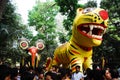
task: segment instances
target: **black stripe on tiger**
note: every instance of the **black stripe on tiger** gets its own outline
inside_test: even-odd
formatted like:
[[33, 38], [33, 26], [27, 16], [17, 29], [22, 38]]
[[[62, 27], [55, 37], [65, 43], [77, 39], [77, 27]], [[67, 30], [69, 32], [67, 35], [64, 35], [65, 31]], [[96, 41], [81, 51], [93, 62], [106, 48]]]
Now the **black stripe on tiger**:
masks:
[[67, 58], [68, 60], [69, 58], [67, 54], [67, 51], [66, 49], [65, 54]]
[[77, 58], [78, 57], [73, 57], [75, 58], [71, 59], [70, 63]]
[[71, 53], [69, 49], [68, 52], [72, 55], [74, 55], [72, 52]]
[[70, 46], [71, 46], [75, 49], [77, 49], [74, 45], [70, 44]]
[[76, 63], [71, 66], [72, 67], [73, 67], [77, 65], [79, 63]]
[[64, 59], [64, 55], [62, 54], [60, 54], [61, 58], [61, 60]]
[[60, 62], [61, 60], [61, 55], [59, 53], [58, 56], [57, 56], [59, 60]]

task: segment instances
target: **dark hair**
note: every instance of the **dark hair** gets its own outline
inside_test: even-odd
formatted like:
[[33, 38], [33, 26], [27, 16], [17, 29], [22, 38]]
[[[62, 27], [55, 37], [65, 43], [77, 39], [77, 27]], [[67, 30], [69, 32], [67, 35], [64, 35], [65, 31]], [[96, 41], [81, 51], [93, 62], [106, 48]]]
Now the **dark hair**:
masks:
[[80, 68], [80, 66], [78, 65], [74, 68]]
[[60, 80], [67, 75], [70, 79], [71, 77], [71, 73], [72, 71], [68, 68], [60, 68], [59, 72], [60, 74], [59, 73]]
[[15, 78], [18, 74], [18, 68], [12, 68], [11, 71], [11, 79], [14, 79], [14, 76]]
[[54, 80], [59, 80], [58, 77], [59, 76], [55, 73], [50, 72], [52, 71], [48, 71], [45, 75], [45, 79], [47, 75], [52, 76], [50, 77]]
[[21, 80], [33, 80], [35, 76], [36, 75], [27, 71], [21, 74]]
[[11, 68], [8, 66], [4, 65], [0, 65], [0, 80], [4, 80], [5, 78], [6, 77], [10, 75], [11, 75]]
[[116, 70], [114, 69], [110, 71], [112, 79], [113, 78], [118, 78], [119, 76], [119, 72]]

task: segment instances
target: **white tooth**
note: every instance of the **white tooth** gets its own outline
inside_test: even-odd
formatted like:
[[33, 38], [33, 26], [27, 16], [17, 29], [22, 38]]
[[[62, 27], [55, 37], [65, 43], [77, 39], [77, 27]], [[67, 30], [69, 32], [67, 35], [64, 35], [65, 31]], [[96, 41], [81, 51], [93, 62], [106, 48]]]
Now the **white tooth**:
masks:
[[97, 38], [99, 37], [95, 35], [95, 38]]
[[106, 30], [106, 29], [105, 27], [103, 34], [105, 34]]
[[98, 37], [101, 38], [102, 38], [102, 36]]
[[99, 27], [95, 25], [94, 27], [96, 28]]
[[92, 37], [97, 38], [102, 38], [102, 36], [92, 35]]
[[96, 36], [96, 38], [100, 38], [100, 36]]
[[97, 26], [97, 28], [101, 29], [101, 26]]
[[102, 36], [98, 36], [98, 38], [102, 38]]
[[92, 35], [92, 37], [95, 37], [95, 35]]
[[85, 33], [87, 32], [85, 31], [81, 31]]
[[90, 25], [90, 30], [92, 31], [94, 26], [92, 25]]
[[95, 37], [98, 38], [100, 37], [96, 35]]
[[104, 28], [100, 26], [100, 29], [104, 30]]
[[92, 35], [92, 31], [90, 31], [86, 34], [91, 35]]
[[98, 38], [98, 36], [96, 35], [91, 35], [93, 36], [91, 37]]
[[98, 28], [103, 30], [103, 27], [99, 26], [98, 27]]

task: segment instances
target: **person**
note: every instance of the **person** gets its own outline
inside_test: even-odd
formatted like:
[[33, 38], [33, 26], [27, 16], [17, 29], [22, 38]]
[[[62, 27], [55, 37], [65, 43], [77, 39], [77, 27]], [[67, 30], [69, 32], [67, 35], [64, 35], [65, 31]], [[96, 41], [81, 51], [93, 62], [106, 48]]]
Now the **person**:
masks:
[[34, 73], [30, 73], [29, 71], [26, 71], [22, 73], [21, 76], [21, 80], [36, 80], [35, 75]]
[[84, 76], [82, 72], [80, 72], [80, 66], [76, 66], [75, 69], [77, 70], [73, 73], [72, 74], [71, 80], [84, 80]]
[[54, 73], [50, 71], [48, 71], [45, 75], [45, 80], [59, 80], [57, 75]]
[[2, 64], [4, 65], [0, 65], [0, 80], [11, 80], [11, 68], [9, 66]]
[[36, 74], [37, 80], [44, 80], [44, 71], [42, 67], [40, 67], [36, 68], [36, 71], [35, 71], [37, 75]]
[[89, 68], [87, 68], [86, 71], [85, 75], [86, 75], [84, 79], [85, 80], [92, 80], [93, 76], [93, 74], [91, 73], [93, 73], [91, 69]]
[[60, 80], [71, 80], [71, 73], [72, 71], [68, 68], [60, 68], [59, 71], [60, 74], [59, 75]]
[[112, 80], [112, 77], [109, 69], [105, 69], [104, 71], [103, 69], [103, 74], [104, 80]]
[[112, 79], [113, 80], [119, 80], [119, 72], [115, 69], [114, 69], [110, 71]]
[[19, 72], [18, 68], [14, 67], [16, 68], [12, 68], [11, 71], [11, 80], [20, 80]]

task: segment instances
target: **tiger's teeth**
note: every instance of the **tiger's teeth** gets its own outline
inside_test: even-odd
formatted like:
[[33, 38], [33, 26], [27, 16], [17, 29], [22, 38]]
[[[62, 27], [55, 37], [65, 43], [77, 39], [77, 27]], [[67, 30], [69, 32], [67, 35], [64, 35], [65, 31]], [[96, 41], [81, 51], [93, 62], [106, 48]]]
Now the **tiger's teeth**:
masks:
[[100, 26], [98, 26], [98, 28], [104, 30], [104, 28]]
[[93, 25], [90, 25], [90, 31], [92, 31], [94, 27]]
[[92, 37], [97, 38], [102, 38], [102, 36], [94, 35], [92, 35]]
[[98, 28], [99, 27], [95, 25], [94, 28]]
[[101, 38], [102, 38], [102, 36], [98, 37]]
[[92, 35], [92, 31], [91, 30], [86, 34], [88, 35]]
[[87, 32], [85, 31], [81, 31], [85, 33]]
[[[103, 27], [103, 26], [91, 24], [92, 25], [84, 25], [82, 26], [86, 28], [84, 29], [87, 29], [87, 30], [85, 30], [83, 30], [81, 31], [89, 36], [92, 36], [94, 38], [102, 38], [104, 33], [106, 32], [106, 28]], [[96, 35], [92, 33], [92, 32], [95, 27], [96, 29], [94, 30], [99, 29], [100, 29], [104, 31], [103, 34], [101, 31], [101, 34], [97, 35], [97, 32]], [[88, 28], [90, 30], [88, 31]]]
[[105, 28], [103, 34], [105, 34], [106, 30]]

